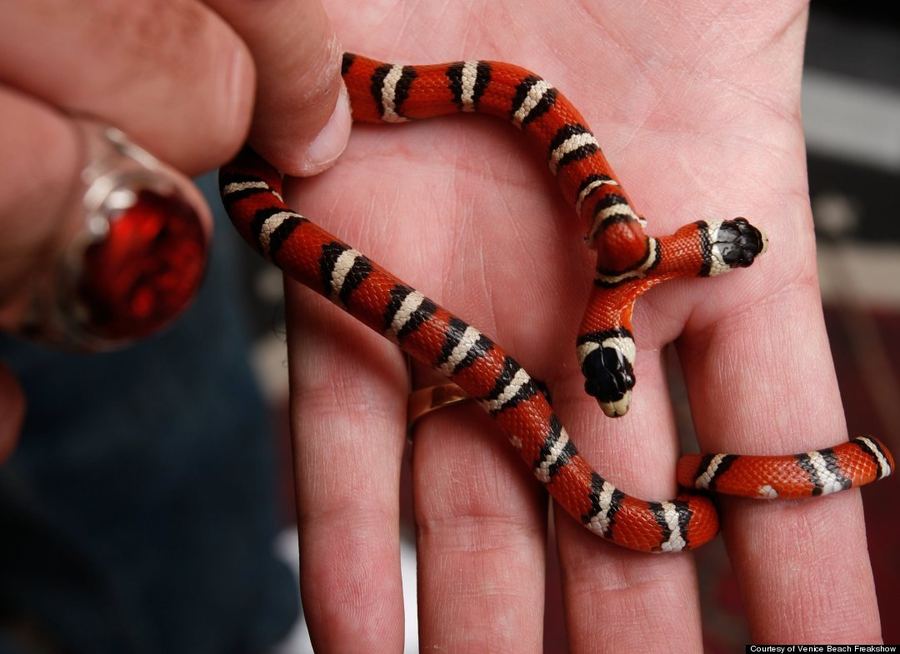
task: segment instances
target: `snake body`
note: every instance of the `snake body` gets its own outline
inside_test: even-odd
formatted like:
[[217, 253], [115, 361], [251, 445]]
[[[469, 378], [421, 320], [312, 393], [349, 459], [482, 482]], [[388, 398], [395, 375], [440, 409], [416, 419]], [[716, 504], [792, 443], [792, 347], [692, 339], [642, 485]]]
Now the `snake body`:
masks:
[[[367, 257], [286, 206], [281, 196], [282, 174], [247, 147], [219, 173], [223, 202], [237, 229], [250, 244], [290, 276], [332, 300], [360, 321], [398, 344], [409, 356], [447, 376], [485, 409], [557, 503], [592, 532], [619, 545], [639, 551], [672, 552], [695, 548], [712, 539], [719, 529], [713, 502], [704, 494], [687, 494], [668, 501], [647, 501], [628, 495], [592, 468], [580, 454], [552, 408], [546, 388], [489, 337], [400, 280]], [[588, 241], [598, 254], [594, 288], [577, 337], [577, 354], [588, 391], [608, 416], [624, 415], [630, 402], [635, 354], [631, 317], [635, 299], [658, 282], [682, 276], [714, 276], [752, 263], [765, 249], [765, 236], [745, 219], [694, 222], [665, 237], [649, 237], [583, 117], [557, 89], [528, 70], [503, 62], [473, 61], [421, 66], [396, 65], [345, 53], [342, 68], [355, 122], [397, 123], [461, 112], [490, 114], [512, 122], [546, 159], [563, 195], [584, 222]], [[865, 484], [891, 474], [894, 462], [888, 450], [874, 438], [861, 437], [832, 448], [788, 457], [762, 457], [716, 454], [686, 456], [677, 465], [681, 486], [760, 498], [813, 496]]]

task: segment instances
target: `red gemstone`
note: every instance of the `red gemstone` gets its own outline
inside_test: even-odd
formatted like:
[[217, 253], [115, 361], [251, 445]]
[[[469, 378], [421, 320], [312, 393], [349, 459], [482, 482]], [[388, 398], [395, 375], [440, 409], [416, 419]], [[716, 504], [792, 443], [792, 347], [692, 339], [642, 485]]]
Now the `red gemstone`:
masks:
[[198, 212], [180, 197], [162, 195], [146, 189], [138, 193], [134, 204], [111, 218], [108, 233], [102, 240], [89, 246], [85, 254], [79, 294], [88, 312], [86, 330], [104, 340], [123, 341], [143, 337], [166, 325], [184, 310], [194, 296], [202, 278], [206, 262], [207, 238]]

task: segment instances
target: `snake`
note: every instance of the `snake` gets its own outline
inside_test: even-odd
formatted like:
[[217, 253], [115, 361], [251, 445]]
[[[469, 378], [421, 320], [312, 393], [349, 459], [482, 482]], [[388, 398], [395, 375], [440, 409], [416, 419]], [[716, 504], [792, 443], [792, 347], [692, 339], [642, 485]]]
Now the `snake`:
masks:
[[[552, 407], [550, 391], [491, 338], [285, 204], [282, 194], [283, 174], [247, 145], [219, 173], [220, 195], [233, 224], [250, 245], [289, 276], [329, 299], [362, 323], [397, 344], [411, 358], [449, 378], [485, 410], [557, 504], [591, 532], [617, 545], [643, 552], [676, 552], [697, 548], [716, 536], [720, 524], [711, 492], [763, 499], [822, 496], [875, 481], [891, 474], [895, 463], [889, 450], [874, 437], [858, 437], [830, 448], [784, 456], [757, 456], [720, 453], [685, 455], [677, 463], [677, 482], [687, 490], [671, 500], [649, 501], [629, 495], [592, 467], [580, 453]], [[545, 161], [563, 196], [585, 226], [587, 245], [597, 251], [597, 262], [591, 294], [574, 344], [586, 390], [608, 417], [625, 416], [631, 402], [636, 352], [632, 319], [635, 300], [662, 281], [683, 277], [711, 277], [751, 265], [767, 248], [766, 235], [744, 218], [692, 222], [667, 236], [648, 236], [645, 219], [637, 214], [582, 115], [556, 87], [526, 69], [504, 62], [472, 60], [430, 65], [399, 65], [345, 52], [340, 69], [356, 123], [400, 123], [458, 113], [487, 114], [512, 123]]]

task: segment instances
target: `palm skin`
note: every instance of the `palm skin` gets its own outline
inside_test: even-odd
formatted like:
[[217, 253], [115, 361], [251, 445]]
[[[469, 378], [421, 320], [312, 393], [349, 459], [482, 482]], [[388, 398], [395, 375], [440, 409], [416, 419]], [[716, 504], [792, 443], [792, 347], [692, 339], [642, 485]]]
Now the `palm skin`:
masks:
[[[753, 267], [717, 279], [672, 281], [639, 300], [635, 314], [638, 380], [630, 414], [617, 420], [606, 419], [584, 390], [574, 351], [575, 332], [592, 282], [593, 254], [582, 244], [585, 228], [561, 198], [541, 156], [528, 148], [514, 128], [492, 118], [461, 116], [401, 126], [358, 126], [340, 164], [326, 174], [290, 186], [290, 204], [495, 339], [552, 390], [556, 407], [578, 447], [599, 471], [628, 492], [650, 500], [673, 497], [677, 442], [660, 353], [667, 342], [677, 342], [702, 450], [781, 454], [829, 446], [847, 436], [821, 315], [798, 109], [805, 5], [793, 1], [769, 7], [721, 1], [711, 3], [613, 3], [600, 7], [573, 3], [405, 6], [346, 3], [328, 7], [346, 49], [402, 64], [478, 58], [510, 61], [530, 68], [560, 88], [584, 114], [652, 235], [663, 235], [690, 221], [747, 216], [768, 233], [772, 247]], [[410, 382], [399, 350], [305, 289], [288, 284], [289, 342], [303, 600], [313, 640], [324, 651], [401, 651], [403, 635], [398, 554], [397, 498]], [[418, 551], [420, 647], [454, 651], [539, 651], [542, 645], [547, 496], [478, 408], [466, 405], [431, 414], [416, 427], [413, 469]], [[724, 533], [756, 640], [776, 641], [873, 641], [880, 632], [857, 490], [813, 502], [770, 504], [723, 501]], [[690, 555], [648, 556], [610, 547], [558, 512], [556, 532], [570, 645], [576, 651], [702, 651], [695, 573]], [[415, 385], [430, 383], [429, 372], [416, 371]]]

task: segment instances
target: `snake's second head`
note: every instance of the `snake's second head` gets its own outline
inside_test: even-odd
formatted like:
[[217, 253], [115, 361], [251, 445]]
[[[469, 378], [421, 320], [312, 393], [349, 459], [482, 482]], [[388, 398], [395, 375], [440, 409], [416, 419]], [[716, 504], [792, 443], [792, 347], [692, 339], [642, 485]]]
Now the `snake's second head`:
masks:
[[709, 224], [709, 244], [711, 251], [711, 263], [708, 275], [716, 275], [738, 267], [747, 267], [751, 265], [757, 256], [765, 252], [768, 246], [768, 240], [764, 233], [756, 227], [748, 222], [746, 218], [740, 217], [733, 219]]
[[579, 353], [582, 371], [585, 377], [585, 392], [596, 398], [603, 412], [610, 417], [619, 417], [626, 414], [630, 405], [631, 391], [635, 383], [633, 367], [635, 355], [635, 345], [630, 333], [624, 329], [618, 329], [596, 334], [589, 334], [579, 339]]

